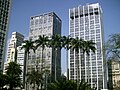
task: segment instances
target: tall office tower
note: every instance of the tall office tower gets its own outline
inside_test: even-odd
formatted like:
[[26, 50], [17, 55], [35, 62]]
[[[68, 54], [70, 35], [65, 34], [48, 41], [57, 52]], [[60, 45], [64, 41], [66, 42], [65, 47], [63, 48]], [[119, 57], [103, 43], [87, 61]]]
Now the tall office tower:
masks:
[[17, 50], [17, 47], [21, 45], [23, 43], [24, 37], [23, 35], [17, 32], [12, 32], [12, 36], [8, 45], [8, 50], [7, 59], [7, 63], [11, 62], [12, 61], [16, 61], [14, 60], [18, 57], [16, 57], [17, 53], [16, 54]]
[[[50, 12], [50, 13], [41, 14], [41, 15], [32, 16], [30, 19], [30, 26], [29, 39], [32, 39], [33, 41], [39, 38], [39, 35], [43, 36], [44, 35], [50, 37], [53, 35], [58, 34], [62, 35], [61, 34], [61, 20], [54, 12]], [[43, 52], [43, 57], [44, 63], [43, 61], [44, 65], [43, 66], [47, 67], [48, 70], [50, 70], [50, 76], [51, 74], [54, 79], [55, 73], [55, 55], [54, 57], [55, 53], [54, 50], [51, 48], [46, 47], [43, 51], [42, 51], [42, 48], [40, 46], [36, 51], [36, 53], [32, 52], [31, 51], [28, 63], [28, 67], [36, 68], [36, 65], [39, 69], [41, 67], [42, 55], [42, 53]], [[61, 53], [60, 48], [57, 53], [57, 62], [56, 60], [57, 64], [56, 63], [57, 67], [56, 69], [58, 71], [56, 72], [57, 78], [61, 75]]]
[[[89, 57], [85, 52], [84, 56], [81, 49], [79, 52], [80, 52], [78, 56], [79, 58], [79, 80], [86, 80], [84, 81], [88, 82], [88, 80], [90, 85], [91, 83], [91, 87], [97, 87], [97, 90], [99, 89], [103, 89], [107, 87], [106, 85], [107, 85], [106, 81], [107, 81], [105, 76], [106, 74], [104, 72], [104, 57], [103, 46], [104, 42], [103, 37], [103, 30], [102, 11], [100, 6], [97, 2], [96, 4], [88, 4], [84, 6], [79, 6], [75, 8], [69, 9], [69, 32], [70, 36], [74, 38], [77, 37], [82, 38], [84, 40], [91, 40], [96, 43], [95, 48], [96, 46], [96, 51], [95, 53], [91, 52], [90, 53]], [[77, 79], [77, 65], [76, 63], [77, 59], [77, 55], [75, 51], [71, 50], [70, 51], [69, 56], [70, 62], [69, 69], [70, 67], [69, 75], [70, 73], [69, 78], [75, 80]], [[89, 64], [88, 62], [89, 60]], [[89, 76], [89, 80], [88, 79]]]
[[8, 30], [8, 21], [10, 12], [11, 0], [0, 0], [0, 70], [3, 70], [4, 63], [5, 53], [5, 49], [6, 47], [5, 48], [6, 44], [7, 38], [6, 38]]

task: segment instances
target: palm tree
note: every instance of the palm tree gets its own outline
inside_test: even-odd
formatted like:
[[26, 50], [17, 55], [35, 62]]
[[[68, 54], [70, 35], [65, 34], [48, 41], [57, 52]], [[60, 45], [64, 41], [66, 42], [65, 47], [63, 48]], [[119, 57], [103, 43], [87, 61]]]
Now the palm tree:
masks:
[[89, 41], [83, 41], [83, 45], [84, 43], [83, 48], [83, 55], [85, 52], [88, 56], [88, 85], [90, 83], [89, 80], [90, 79], [89, 76], [89, 54], [91, 50], [94, 54], [96, 49], [95, 47], [95, 43], [91, 40]]
[[40, 72], [37, 70], [38, 71], [33, 70], [27, 74], [27, 82], [29, 82], [32, 86], [33, 84], [33, 88], [35, 88], [35, 85], [37, 85], [37, 90], [39, 90], [40, 83], [41, 85], [43, 82], [42, 72]]
[[26, 63], [27, 65], [27, 60], [29, 60], [29, 52], [31, 48], [35, 53], [35, 49], [34, 42], [33, 43], [32, 39], [28, 40], [25, 40], [24, 43], [24, 45], [20, 48], [25, 50], [25, 54], [24, 65], [23, 78], [23, 88], [25, 88], [26, 76], [26, 70], [27, 72], [26, 68], [27, 69], [26, 65], [27, 67]]
[[71, 42], [73, 38], [70, 38], [70, 36], [67, 37], [65, 36], [62, 37], [63, 41], [63, 46], [66, 50], [66, 65], [67, 69], [66, 67], [67, 73], [67, 79], [69, 79], [68, 74], [68, 51], [71, 47]]
[[75, 39], [72, 39], [71, 46], [72, 49], [75, 50], [75, 51], [77, 55], [76, 66], [77, 64], [77, 90], [78, 90], [79, 78], [79, 54], [78, 56], [79, 52], [79, 49], [83, 49], [83, 40], [78, 38], [77, 36]]
[[21, 75], [22, 71], [20, 67], [20, 65], [15, 62], [10, 62], [8, 67], [5, 69], [7, 70], [6, 73], [7, 78], [6, 76], [7, 80], [7, 85], [8, 85], [10, 90], [13, 90], [13, 88], [20, 87], [22, 86], [20, 75]]
[[3, 87], [6, 85], [7, 81], [7, 76], [4, 74], [3, 73], [1, 69], [0, 71], [0, 90], [3, 90]]
[[81, 81], [78, 83], [78, 89], [77, 87], [77, 83], [76, 82], [71, 80], [66, 80], [62, 79], [58, 81], [56, 81], [54, 82], [49, 84], [47, 90], [93, 90], [87, 82]]
[[79, 81], [79, 89], [77, 90], [93, 90], [90, 85], [86, 82], [84, 82], [83, 79], [80, 83]]
[[42, 62], [41, 71], [43, 68], [43, 55], [45, 47], [48, 45], [48, 41], [49, 41], [48, 37], [44, 35], [42, 36], [40, 35], [38, 39], [35, 41], [36, 45], [36, 48], [41, 47], [42, 47]]
[[61, 80], [58, 81], [58, 80], [54, 82], [49, 84], [47, 90], [76, 90], [76, 86], [77, 86], [76, 82], [75, 82], [71, 80], [65, 80], [61, 79]]
[[54, 35], [51, 37], [51, 39], [49, 43], [49, 47], [51, 47], [55, 50], [54, 54], [55, 52], [55, 60], [54, 64], [55, 66], [55, 81], [56, 79], [56, 73], [57, 65], [56, 67], [57, 61], [57, 56], [58, 48], [62, 49], [61, 48], [61, 36], [58, 34]]

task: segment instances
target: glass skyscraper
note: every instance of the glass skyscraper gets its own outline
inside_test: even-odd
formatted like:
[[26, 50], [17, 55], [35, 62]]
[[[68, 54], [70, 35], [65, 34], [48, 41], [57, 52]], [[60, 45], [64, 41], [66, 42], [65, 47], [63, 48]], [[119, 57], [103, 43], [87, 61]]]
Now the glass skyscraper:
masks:
[[[96, 46], [96, 52], [94, 53], [92, 52], [91, 51], [89, 56], [85, 53], [83, 56], [82, 51], [83, 50], [79, 50], [79, 52], [80, 52], [78, 56], [79, 58], [79, 80], [83, 80], [87, 82], [88, 82], [88, 76], [89, 78], [89, 84], [91, 84], [91, 87], [97, 88], [97, 90], [99, 89], [103, 89], [107, 88], [107, 82], [105, 74], [104, 65], [104, 57], [103, 46], [104, 42], [103, 35], [103, 22], [102, 11], [100, 6], [99, 3], [95, 3], [97, 4], [87, 4], [83, 6], [79, 6], [71, 9], [69, 9], [69, 32], [70, 36], [74, 38], [77, 37], [82, 38], [84, 40], [91, 40], [96, 43], [95, 48]], [[75, 80], [77, 79], [77, 65], [76, 63], [77, 59], [77, 55], [75, 51], [71, 50], [70, 49], [69, 56], [69, 69], [70, 67], [69, 74], [69, 78]]]
[[[44, 35], [50, 37], [53, 35], [58, 34], [62, 35], [61, 34], [61, 23], [62, 23], [60, 18], [53, 12], [49, 12], [51, 13], [46, 13], [39, 15], [32, 16], [30, 19], [30, 26], [29, 39], [32, 39], [33, 41], [39, 38], [39, 35], [43, 36]], [[54, 57], [55, 53], [54, 50], [52, 48], [44, 47], [46, 48], [42, 51], [42, 49], [40, 46], [36, 51], [36, 53], [35, 53], [31, 51], [30, 54], [29, 60], [28, 63], [28, 71], [32, 68], [36, 68], [37, 65], [37, 69], [38, 67], [40, 71], [41, 66], [42, 56], [42, 52], [43, 52], [44, 67], [48, 67], [46, 68], [50, 71], [50, 75], [54, 78], [55, 74], [55, 55]], [[61, 52], [62, 51], [58, 50], [57, 55], [58, 56], [57, 61], [57, 66], [56, 70], [57, 70], [56, 74], [57, 76], [56, 75], [57, 79], [61, 74]]]
[[7, 39], [6, 38], [8, 30], [8, 21], [10, 12], [11, 0], [0, 0], [0, 70], [3, 70], [4, 63], [5, 53], [6, 43]]

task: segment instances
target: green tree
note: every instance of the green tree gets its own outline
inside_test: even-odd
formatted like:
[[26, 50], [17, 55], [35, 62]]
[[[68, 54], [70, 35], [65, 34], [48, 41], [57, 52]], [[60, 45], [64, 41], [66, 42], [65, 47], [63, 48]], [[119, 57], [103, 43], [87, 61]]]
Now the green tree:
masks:
[[71, 47], [71, 42], [73, 38], [70, 38], [70, 36], [67, 37], [65, 36], [62, 37], [63, 41], [63, 46], [66, 50], [66, 65], [67, 75], [67, 79], [69, 79], [68, 76], [68, 51]]
[[42, 36], [40, 35], [38, 39], [35, 41], [36, 45], [36, 48], [41, 47], [42, 49], [42, 62], [41, 71], [43, 67], [43, 55], [45, 47], [48, 45], [48, 41], [49, 41], [48, 37], [44, 35]]
[[0, 90], [2, 90], [5, 85], [6, 85], [7, 81], [7, 76], [2, 73], [4, 72], [0, 71]]
[[37, 69], [37, 71], [33, 70], [27, 74], [27, 82], [29, 82], [32, 86], [33, 84], [33, 89], [35, 89], [35, 85], [37, 85], [37, 90], [39, 90], [40, 83], [41, 84], [42, 84], [44, 80], [43, 79], [43, 73], [38, 71]]
[[105, 47], [106, 55], [107, 59], [112, 58], [116, 59], [120, 59], [120, 34], [114, 34], [110, 35], [110, 36], [106, 43]]
[[[77, 57], [76, 62], [77, 66], [76, 64], [77, 70], [77, 88], [78, 88], [79, 78], [79, 57], [78, 53], [79, 55], [79, 50], [82, 49], [83, 49], [83, 40], [78, 38], [77, 36], [74, 40], [73, 38], [71, 44], [72, 47], [70, 47], [74, 50], [75, 50], [76, 55]], [[78, 90], [78, 89], [77, 89], [77, 90]]]
[[10, 62], [8, 67], [6, 68], [7, 72], [6, 70], [7, 81], [7, 85], [8, 85], [10, 90], [13, 90], [13, 88], [20, 87], [22, 86], [20, 85], [22, 85], [20, 76], [22, 72], [21, 67], [20, 69], [20, 65], [19, 65], [15, 62]]
[[27, 66], [26, 68], [27, 64], [26, 66], [27, 62], [27, 61], [29, 58], [29, 52], [31, 48], [35, 53], [35, 51], [36, 49], [34, 45], [34, 40], [33, 42], [31, 38], [30, 40], [26, 40], [25, 39], [24, 44], [21, 48], [22, 49], [26, 50], [25, 51], [24, 66], [23, 77], [23, 88], [25, 88], [26, 77], [26, 73], [27, 69], [26, 71]]
[[54, 82], [49, 84], [47, 90], [93, 90], [90, 86], [90, 85], [83, 81], [79, 82], [78, 85], [78, 89], [77, 87], [77, 83], [75, 81], [62, 79], [58, 81], [56, 81]]
[[61, 79], [63, 80], [58, 80], [60, 81], [56, 80], [55, 82], [49, 84], [47, 90], [76, 90], [76, 86], [77, 86], [76, 82], [75, 82], [71, 80], [66, 80], [68, 81]]
[[55, 68], [55, 81], [57, 77], [56, 76], [57, 72], [56, 74], [57, 70], [56, 71], [57, 67], [56, 65], [57, 63], [57, 57], [58, 49], [61, 49], [61, 36], [58, 34], [52, 36], [50, 41], [49, 42], [49, 47], [52, 47], [55, 52], [54, 51], [55, 55], [55, 61], [54, 59]]
[[79, 89], [77, 90], [93, 90], [90, 85], [86, 82], [84, 82], [83, 79], [80, 83], [79, 81]]
[[88, 57], [88, 83], [90, 83], [89, 80], [90, 79], [89, 76], [89, 55], [91, 50], [94, 54], [96, 49], [95, 47], [95, 43], [91, 40], [89, 41], [83, 41], [83, 46], [82, 51], [83, 49], [83, 54], [86, 53]]

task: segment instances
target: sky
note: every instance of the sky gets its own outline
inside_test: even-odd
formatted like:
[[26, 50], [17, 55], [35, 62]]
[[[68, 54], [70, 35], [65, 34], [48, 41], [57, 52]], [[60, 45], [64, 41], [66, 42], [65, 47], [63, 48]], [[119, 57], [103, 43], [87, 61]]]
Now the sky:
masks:
[[[100, 4], [102, 8], [103, 14], [104, 32], [105, 42], [109, 37], [109, 35], [119, 33], [120, 35], [120, 0], [12, 0], [12, 6], [10, 16], [8, 38], [8, 42], [10, 38], [13, 31], [16, 31], [24, 35], [27, 39], [29, 35], [29, 31], [30, 17], [32, 16], [54, 11], [61, 19], [62, 21], [62, 35], [68, 35], [69, 33], [69, 16], [68, 18], [69, 13], [69, 9], [75, 7], [79, 6], [80, 5], [86, 5], [88, 2], [89, 4], [96, 3], [100, 3]], [[62, 57], [61, 62], [62, 66], [62, 72], [63, 74], [66, 70], [65, 68], [66, 64], [65, 59], [66, 59], [65, 54], [65, 50], [62, 50]]]

